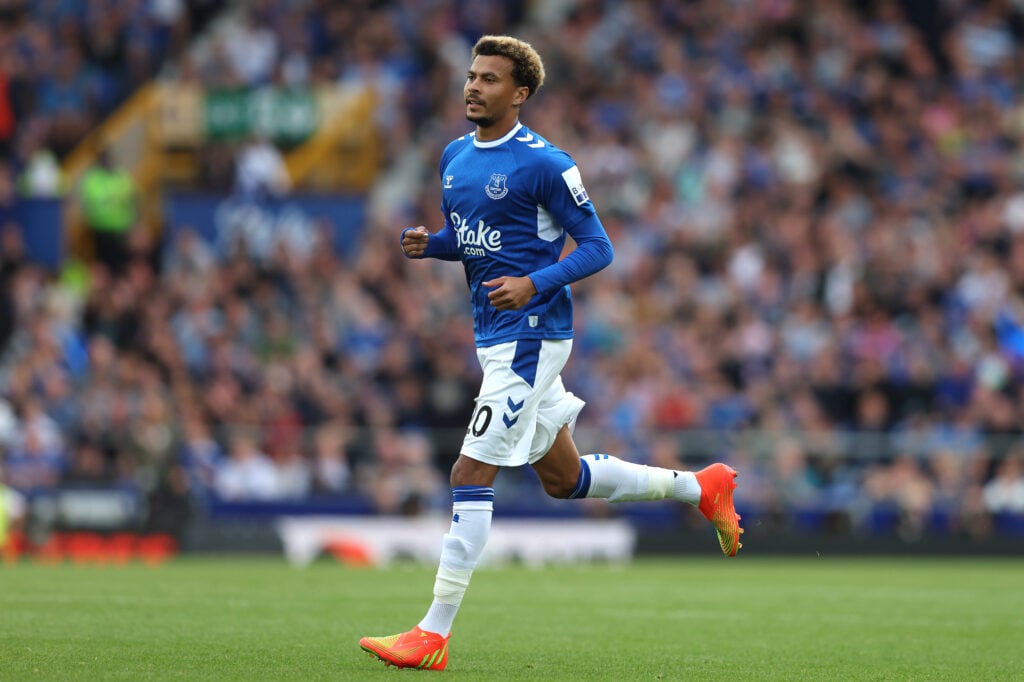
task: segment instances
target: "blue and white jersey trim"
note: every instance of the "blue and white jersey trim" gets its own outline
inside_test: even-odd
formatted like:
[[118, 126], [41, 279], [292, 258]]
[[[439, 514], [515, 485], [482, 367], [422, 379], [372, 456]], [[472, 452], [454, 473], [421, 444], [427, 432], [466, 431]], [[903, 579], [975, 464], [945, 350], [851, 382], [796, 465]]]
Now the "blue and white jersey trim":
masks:
[[487, 141], [479, 141], [474, 134], [472, 139], [474, 144], [477, 148], [491, 148], [500, 146], [514, 137], [517, 132], [523, 127], [522, 123], [517, 121], [517, 122], [513, 129], [500, 138], [495, 140]]

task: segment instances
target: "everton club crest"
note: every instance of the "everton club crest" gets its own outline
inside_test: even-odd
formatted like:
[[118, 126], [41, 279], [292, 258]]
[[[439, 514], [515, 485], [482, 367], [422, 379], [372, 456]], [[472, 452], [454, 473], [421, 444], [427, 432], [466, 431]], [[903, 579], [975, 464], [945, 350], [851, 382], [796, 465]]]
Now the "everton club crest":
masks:
[[507, 196], [508, 190], [506, 185], [507, 175], [503, 174], [495, 173], [490, 176], [489, 181], [485, 188], [487, 195], [492, 199], [497, 200]]

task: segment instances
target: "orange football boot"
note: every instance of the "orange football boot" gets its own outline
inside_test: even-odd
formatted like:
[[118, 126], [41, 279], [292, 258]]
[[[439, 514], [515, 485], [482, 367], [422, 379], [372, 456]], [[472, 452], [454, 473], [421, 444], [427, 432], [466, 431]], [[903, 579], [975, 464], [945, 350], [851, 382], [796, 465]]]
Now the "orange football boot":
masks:
[[412, 668], [432, 670], [444, 670], [448, 660], [448, 637], [444, 637], [439, 634], [425, 631], [416, 626], [410, 631], [395, 635], [378, 637], [364, 637], [359, 642], [362, 649], [388, 665], [393, 665], [399, 668]]
[[699, 510], [715, 527], [722, 551], [726, 556], [733, 557], [742, 546], [738, 538], [744, 531], [739, 525], [740, 516], [735, 512], [733, 501], [733, 491], [736, 487], [735, 479], [738, 472], [723, 463], [715, 463], [694, 474], [701, 487], [701, 498], [699, 504]]

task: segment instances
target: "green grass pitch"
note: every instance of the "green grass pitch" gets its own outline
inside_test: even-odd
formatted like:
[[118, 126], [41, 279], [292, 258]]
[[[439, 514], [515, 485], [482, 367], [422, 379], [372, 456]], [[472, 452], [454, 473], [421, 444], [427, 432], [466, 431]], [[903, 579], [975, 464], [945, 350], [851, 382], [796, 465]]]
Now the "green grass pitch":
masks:
[[601, 564], [537, 569], [513, 567], [478, 570], [455, 626], [447, 672], [439, 673], [388, 669], [359, 650], [357, 639], [365, 634], [389, 634], [414, 626], [428, 605], [434, 572], [429, 568], [402, 566], [386, 570], [347, 568], [325, 560], [300, 570], [273, 559], [181, 559], [159, 567], [0, 565], [0, 680], [385, 680], [437, 675], [466, 680], [860, 679], [925, 680], [1024, 679], [1024, 560], [741, 558], [644, 560], [622, 567]]

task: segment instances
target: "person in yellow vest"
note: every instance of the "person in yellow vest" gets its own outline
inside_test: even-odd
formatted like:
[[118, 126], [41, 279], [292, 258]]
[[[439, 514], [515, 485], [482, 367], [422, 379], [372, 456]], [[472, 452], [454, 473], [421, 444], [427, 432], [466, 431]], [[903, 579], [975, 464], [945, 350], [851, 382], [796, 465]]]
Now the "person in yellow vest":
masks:
[[129, 172], [115, 166], [108, 152], [102, 152], [96, 164], [85, 173], [81, 182], [80, 199], [86, 225], [91, 233], [96, 257], [115, 276], [123, 271], [129, 257], [128, 236], [138, 219], [138, 191], [136, 183]]

